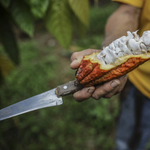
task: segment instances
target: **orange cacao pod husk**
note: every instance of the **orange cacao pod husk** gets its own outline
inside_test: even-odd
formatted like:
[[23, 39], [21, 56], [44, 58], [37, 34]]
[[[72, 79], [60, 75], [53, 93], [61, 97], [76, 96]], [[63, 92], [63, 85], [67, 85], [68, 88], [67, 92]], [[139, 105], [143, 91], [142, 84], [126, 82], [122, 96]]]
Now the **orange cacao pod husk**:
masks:
[[[148, 31], [147, 33], [140, 38], [136, 36], [138, 36], [135, 31], [131, 34], [135, 36], [132, 37], [130, 33], [127, 37], [123, 37], [126, 41], [124, 43], [126, 47], [124, 48], [123, 46], [124, 51], [120, 56], [116, 54], [115, 58], [112, 58], [115, 56], [108, 56], [110, 55], [114, 55], [115, 51], [115, 47], [117, 49], [120, 45], [122, 46], [119, 42], [115, 45], [114, 43], [112, 50], [111, 47], [113, 45], [109, 45], [109, 47], [104, 48], [103, 52], [98, 53], [94, 53], [88, 56], [85, 56], [82, 61], [79, 68], [78, 69], [76, 74], [76, 78], [80, 84], [82, 84], [87, 87], [104, 83], [113, 79], [118, 78], [128, 73], [136, 68], [140, 65], [149, 60], [150, 58], [150, 42], [145, 40], [145, 36], [149, 36], [150, 38], [150, 31]], [[105, 55], [105, 58], [101, 58], [99, 59], [98, 55]], [[119, 40], [117, 38], [118, 42], [120, 40], [121, 42], [122, 38], [122, 36]]]

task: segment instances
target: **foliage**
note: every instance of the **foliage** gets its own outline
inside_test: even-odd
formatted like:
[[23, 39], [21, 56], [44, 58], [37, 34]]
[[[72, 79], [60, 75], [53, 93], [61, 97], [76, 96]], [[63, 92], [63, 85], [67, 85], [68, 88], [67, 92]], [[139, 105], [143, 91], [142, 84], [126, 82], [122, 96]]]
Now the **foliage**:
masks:
[[83, 1], [79, 0], [75, 0], [77, 1], [71, 0], [69, 0], [69, 4], [73, 11], [82, 23], [86, 26], [90, 25], [89, 24], [89, 6], [87, 5], [89, 5], [87, 0], [81, 0]]
[[[89, 9], [88, 0], [84, 0], [76, 2], [69, 0], [21, 0], [23, 1], [17, 0], [1, 0], [0, 2], [0, 6], [1, 14], [4, 14], [3, 19], [5, 24], [10, 26], [10, 30], [12, 28], [11, 24], [13, 20], [20, 29], [31, 37], [33, 36], [34, 32], [34, 22], [35, 20], [40, 18], [45, 20], [45, 23], [48, 30], [60, 43], [63, 47], [68, 48], [71, 42], [73, 29], [73, 21], [75, 17], [79, 18], [78, 21], [83, 23], [84, 27], [88, 26], [89, 20]], [[13, 46], [8, 44], [7, 47], [3, 39], [9, 38], [6, 40], [10, 42], [9, 35], [11, 38], [12, 34], [12, 31], [3, 28], [0, 34], [1, 34], [1, 40], [5, 48], [9, 54], [11, 53], [10, 57], [13, 61], [18, 63], [18, 51], [17, 47], [13, 45], [16, 45], [16, 41], [12, 39]], [[4, 37], [4, 33], [7, 31], [8, 35]], [[16, 49], [17, 52], [13, 51], [12, 53], [12, 49]], [[14, 59], [14, 55], [16, 55], [16, 60]], [[7, 18], [7, 22], [6, 24], [6, 20]]]
[[16, 23], [20, 28], [22, 30], [30, 36], [33, 36], [34, 29], [34, 25], [33, 22], [34, 24], [33, 16], [30, 14], [29, 9], [25, 2], [24, 1], [16, 0], [11, 3], [13, 4], [11, 4], [9, 9], [12, 17]]
[[2, 68], [1, 71], [3, 76], [9, 75], [8, 74], [9, 72], [14, 69], [14, 66], [8, 58], [8, 57], [3, 54], [1, 54], [0, 57], [0, 68]]
[[30, 9], [32, 13], [35, 18], [41, 18], [45, 16], [46, 11], [48, 8], [50, 0], [41, 0], [43, 1], [39, 0], [27, 0], [25, 1], [29, 4], [30, 8]]
[[0, 4], [0, 17], [1, 15], [0, 24], [0, 39], [3, 44], [4, 48], [5, 46], [5, 51], [6, 51], [8, 55], [15, 64], [18, 64], [19, 62], [19, 51], [15, 38], [14, 33], [12, 29], [12, 27], [9, 21], [9, 17], [7, 12]]
[[8, 8], [10, 4], [11, 0], [1, 0], [0, 2], [2, 5], [3, 6], [6, 8]]
[[82, 2], [79, 0], [75, 2], [76, 1], [66, 0], [23, 0], [0, 0], [0, 13], [1, 17], [0, 24], [0, 40], [2, 43], [6, 52], [10, 58], [15, 64], [19, 64], [19, 51], [13, 30], [12, 26], [17, 25], [23, 32], [27, 34], [31, 37], [33, 37], [34, 33], [34, 24], [35, 20], [39, 19], [44, 20], [45, 24], [45, 25], [48, 30], [58, 41], [64, 48], [68, 48], [71, 43], [72, 38], [73, 34], [74, 24], [78, 24], [76, 26], [81, 36], [85, 33], [85, 27], [87, 27], [89, 22], [89, 7], [88, 0], [82, 0]]
[[[18, 150], [34, 150], [32, 149], [41, 150], [45, 149], [52, 150], [66, 149], [77, 150], [108, 150], [113, 149], [114, 145], [114, 128], [116, 124], [115, 121], [118, 114], [118, 104], [117, 97], [113, 97], [112, 99], [102, 99], [98, 101], [91, 99], [82, 103], [78, 103], [73, 100], [72, 96], [68, 96], [63, 98], [64, 104], [60, 106], [47, 108], [35, 111], [2, 121], [0, 125], [0, 149], [5, 150], [13, 149]], [[0, 107], [2, 108], [6, 106], [56, 87], [56, 86], [74, 78], [74, 72], [69, 67], [69, 58], [60, 55], [61, 49], [57, 46], [53, 48], [47, 47], [42, 47], [42, 51], [40, 45], [34, 41], [20, 42], [21, 65], [8, 76], [7, 76], [5, 84], [1, 87], [0, 94]], [[55, 48], [55, 52], [52, 51]]]
[[[82, 30], [84, 30], [83, 27], [85, 28], [88, 26], [89, 22], [89, 5], [88, 0], [81, 0], [83, 1], [78, 0], [74, 1], [70, 0], [51, 0], [50, 6], [46, 16], [45, 23], [48, 30], [59, 42], [64, 48], [68, 48], [71, 42], [74, 24], [75, 24], [78, 31], [81, 36], [83, 34]], [[81, 31], [81, 35], [80, 33]], [[78, 19], [75, 19], [76, 18]]]
[[47, 13], [47, 14], [45, 22], [46, 22], [46, 26], [50, 33], [52, 33], [64, 47], [68, 47], [70, 45], [71, 41], [72, 34], [73, 28], [73, 21], [72, 17], [73, 17], [71, 10], [69, 7], [68, 2], [66, 0], [60, 1], [53, 0], [49, 10]]

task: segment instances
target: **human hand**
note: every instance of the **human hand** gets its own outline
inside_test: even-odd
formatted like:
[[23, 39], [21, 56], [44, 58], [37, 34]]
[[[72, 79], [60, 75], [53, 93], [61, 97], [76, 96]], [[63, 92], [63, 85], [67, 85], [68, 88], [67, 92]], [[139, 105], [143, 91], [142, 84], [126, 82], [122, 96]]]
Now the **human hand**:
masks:
[[[112, 80], [101, 85], [96, 86], [86, 87], [81, 90], [74, 93], [73, 96], [76, 101], [80, 102], [86, 100], [91, 97], [92, 97], [97, 100], [101, 98], [101, 97], [110, 98], [114, 95], [120, 92], [121, 92], [124, 87], [127, 80], [127, 75], [125, 75], [117, 79]], [[79, 67], [82, 60], [84, 56], [89, 55], [95, 52], [100, 52], [100, 50], [91, 49], [87, 49], [80, 52], [76, 52], [72, 54], [71, 58], [71, 62], [70, 67], [73, 69], [77, 69]]]

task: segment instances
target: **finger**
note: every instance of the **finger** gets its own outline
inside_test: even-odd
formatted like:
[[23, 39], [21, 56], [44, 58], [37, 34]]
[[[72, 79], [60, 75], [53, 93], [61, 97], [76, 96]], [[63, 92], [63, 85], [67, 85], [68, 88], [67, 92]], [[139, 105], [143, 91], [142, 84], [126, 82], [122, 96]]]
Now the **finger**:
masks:
[[127, 77], [128, 79], [127, 75], [122, 76], [120, 79], [121, 84], [122, 83], [119, 87], [118, 91], [116, 92], [120, 93], [123, 89], [127, 81]]
[[71, 57], [71, 61], [72, 61], [76, 58], [80, 57], [81, 55], [84, 56], [89, 55], [95, 52], [100, 52], [102, 50], [92, 49], [88, 49], [78, 52], [73, 53]]
[[121, 92], [125, 85], [127, 80], [127, 75], [125, 75], [119, 78], [120, 82], [120, 85], [113, 90], [109, 93], [104, 96], [106, 98], [111, 98], [112, 96]]
[[80, 52], [76, 52], [72, 54], [71, 58], [71, 62], [70, 67], [73, 69], [77, 69], [79, 66], [84, 56], [89, 55], [95, 52], [100, 52], [100, 50], [92, 49], [86, 49], [88, 50], [84, 50]]
[[102, 97], [106, 98], [110, 98], [114, 95], [118, 94], [118, 91], [120, 86], [117, 87], [107, 94]]
[[89, 98], [90, 98], [93, 93], [95, 89], [95, 87], [93, 86], [91, 87], [81, 89], [83, 90], [77, 91], [77, 92], [73, 94], [74, 99], [78, 102], [84, 101], [85, 100]]
[[93, 94], [92, 95], [93, 98], [97, 100], [104, 96], [108, 94], [112, 91], [117, 87], [120, 85], [120, 80], [116, 79], [114, 80], [113, 80], [109, 82], [102, 84], [104, 85], [97, 86]]

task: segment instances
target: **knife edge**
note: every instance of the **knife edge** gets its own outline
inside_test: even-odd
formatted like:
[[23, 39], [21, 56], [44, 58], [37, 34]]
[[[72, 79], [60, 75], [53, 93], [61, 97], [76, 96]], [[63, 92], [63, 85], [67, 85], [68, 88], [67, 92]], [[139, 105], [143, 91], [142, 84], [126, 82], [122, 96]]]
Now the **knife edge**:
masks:
[[60, 105], [63, 103], [62, 98], [63, 97], [59, 97], [59, 99], [55, 93], [56, 88], [53, 89], [48, 91], [37, 95], [24, 100], [9, 106], [0, 110], [0, 121], [5, 119], [13, 117], [18, 115], [23, 114], [27, 112], [33, 111], [39, 109], [53, 106]]

